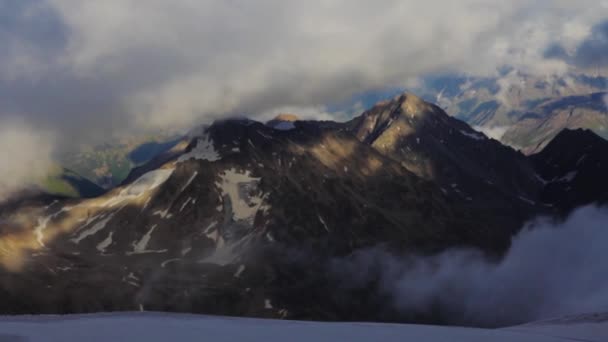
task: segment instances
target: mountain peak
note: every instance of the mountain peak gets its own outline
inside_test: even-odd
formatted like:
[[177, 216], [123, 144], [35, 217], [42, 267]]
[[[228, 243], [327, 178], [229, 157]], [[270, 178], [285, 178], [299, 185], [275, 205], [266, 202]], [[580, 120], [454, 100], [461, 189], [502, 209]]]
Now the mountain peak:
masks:
[[565, 128], [558, 133], [554, 139], [591, 139], [601, 141], [603, 141], [603, 139], [591, 130], [584, 128], [577, 128], [575, 129]]

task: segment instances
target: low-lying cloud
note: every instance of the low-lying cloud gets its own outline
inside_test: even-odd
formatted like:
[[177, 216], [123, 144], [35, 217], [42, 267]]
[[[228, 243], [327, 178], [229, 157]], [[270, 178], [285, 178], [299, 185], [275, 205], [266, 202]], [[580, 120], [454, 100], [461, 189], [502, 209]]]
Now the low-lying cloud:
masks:
[[348, 263], [339, 262], [341, 275], [347, 270], [357, 271], [351, 277], [355, 278], [355, 283], [365, 282], [367, 277], [380, 275], [380, 291], [390, 296], [390, 301], [395, 308], [407, 314], [424, 315], [439, 314], [446, 323], [485, 326], [503, 326], [579, 313], [608, 312], [608, 262], [606, 258], [606, 243], [608, 239], [608, 209], [589, 206], [578, 210], [562, 223], [546, 219], [539, 219], [530, 223], [513, 239], [511, 248], [500, 262], [492, 262], [485, 259], [480, 252], [471, 250], [451, 250], [433, 257], [418, 257], [404, 258], [391, 256], [377, 250], [357, 253]]
[[40, 130], [31, 127], [17, 119], [4, 119], [0, 121], [0, 154], [2, 158], [0, 165], [0, 202], [4, 200], [13, 193], [24, 189], [24, 187], [33, 186], [36, 181], [41, 181], [46, 175], [52, 164], [51, 156], [53, 152], [53, 138], [49, 133], [44, 133]]

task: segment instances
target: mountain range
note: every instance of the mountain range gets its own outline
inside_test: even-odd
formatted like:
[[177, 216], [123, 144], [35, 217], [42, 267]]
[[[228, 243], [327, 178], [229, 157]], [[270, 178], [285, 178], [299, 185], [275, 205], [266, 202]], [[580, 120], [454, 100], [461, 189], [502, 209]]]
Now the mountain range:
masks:
[[379, 291], [378, 279], [350, 280], [335, 270], [336, 260], [348, 259], [361, 250], [380, 248], [398, 255], [431, 255], [453, 247], [477, 248], [490, 259], [499, 259], [525, 222], [539, 215], [563, 217], [576, 207], [593, 202], [608, 202], [606, 182], [608, 143], [590, 130], [565, 130], [555, 136], [540, 153], [526, 155], [491, 138], [413, 94], [405, 93], [380, 103], [348, 122], [304, 121], [287, 114], [266, 124], [246, 119], [224, 120], [193, 130], [189, 142], [175, 145], [133, 170], [118, 187], [96, 197], [84, 199], [33, 197], [0, 208], [0, 313], [74, 313], [104, 311], [151, 310], [296, 319], [333, 320], [442, 322], [442, 312], [423, 315], [397, 311]]
[[453, 75], [429, 76], [417, 90], [425, 99], [435, 102], [449, 113], [506, 144], [529, 154], [537, 153], [563, 129], [574, 129], [581, 128], [590, 129], [604, 138], [608, 138], [608, 73], [605, 69], [589, 70], [576, 70], [557, 76], [541, 76], [529, 74], [521, 71], [506, 68], [497, 77], [476, 77]]

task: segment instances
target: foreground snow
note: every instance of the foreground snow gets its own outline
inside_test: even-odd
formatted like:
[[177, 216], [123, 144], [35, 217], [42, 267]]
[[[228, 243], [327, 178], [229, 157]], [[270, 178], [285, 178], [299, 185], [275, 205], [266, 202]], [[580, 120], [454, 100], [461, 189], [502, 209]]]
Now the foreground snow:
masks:
[[608, 341], [608, 320], [585, 320], [548, 322], [498, 330], [408, 325], [360, 323], [327, 323], [284, 321], [155, 313], [125, 313], [123, 314], [108, 314], [61, 316], [25, 316], [0, 318], [0, 342], [33, 341], [60, 341], [64, 342], [77, 341], [95, 342], [101, 341], [263, 341], [409, 341], [450, 342], [466, 341], [471, 342], [505, 342], [509, 341], [528, 342], [586, 341], [591, 342]]

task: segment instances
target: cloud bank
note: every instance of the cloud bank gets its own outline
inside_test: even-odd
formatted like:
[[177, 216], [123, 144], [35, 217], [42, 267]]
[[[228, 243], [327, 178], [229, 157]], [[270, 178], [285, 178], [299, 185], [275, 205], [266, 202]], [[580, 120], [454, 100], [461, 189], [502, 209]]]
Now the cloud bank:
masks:
[[608, 312], [608, 262], [605, 256], [605, 244], [608, 239], [608, 208], [585, 207], [576, 211], [564, 222], [560, 223], [542, 219], [530, 223], [512, 240], [512, 246], [504, 258], [498, 263], [487, 261], [478, 251], [464, 250], [451, 250], [434, 257], [397, 258], [378, 251], [365, 251], [354, 256], [346, 265], [341, 260], [337, 265], [347, 270], [357, 270], [355, 282], [364, 282], [376, 272], [380, 272], [380, 291], [390, 296], [390, 301], [397, 309], [409, 314], [425, 314], [440, 313], [442, 319], [449, 323], [482, 326], [503, 326], [579, 313]]
[[489, 75], [505, 64], [535, 72], [558, 72], [567, 67], [566, 61], [545, 58], [545, 50], [551, 45], [578, 46], [578, 51], [594, 54], [605, 47], [601, 22], [601, 11], [607, 4], [593, 0], [580, 2], [516, 0], [506, 3], [487, 0], [441, 1], [313, 1], [233, 1], [151, 0], [144, 3], [133, 0], [84, 1], [62, 0], [9, 0], [4, 2], [1, 41], [7, 47], [0, 70], [0, 89], [9, 108], [51, 125], [57, 120], [69, 119], [77, 127], [86, 126], [112, 129], [125, 124], [152, 127], [181, 124], [188, 125], [201, 119], [234, 114], [260, 114], [282, 107], [315, 107], [342, 100], [355, 93], [377, 88], [402, 85], [429, 72], [455, 71]]
[[57, 136], [58, 150], [72, 148], [79, 142], [94, 139], [108, 139], [115, 135], [140, 130], [187, 126], [220, 117], [239, 115], [261, 117], [284, 108], [296, 108], [311, 115], [326, 116], [328, 104], [341, 102], [366, 91], [407, 86], [428, 73], [461, 72], [476, 75], [494, 74], [499, 67], [507, 64], [527, 72], [558, 73], [575, 66], [571, 59], [548, 58], [545, 53], [550, 45], [594, 53], [605, 48], [600, 24], [608, 7], [606, 1], [588, 0], [575, 1], [517, 0], [506, 2], [487, 0], [439, 1], [392, 0], [376, 1], [352, 0], [324, 0], [302, 1], [290, 0], [230, 1], [208, 0], [116, 0], [94, 1], [58, 0], [4, 0], [0, 5], [0, 117], [17, 114], [27, 123], [53, 132]]

